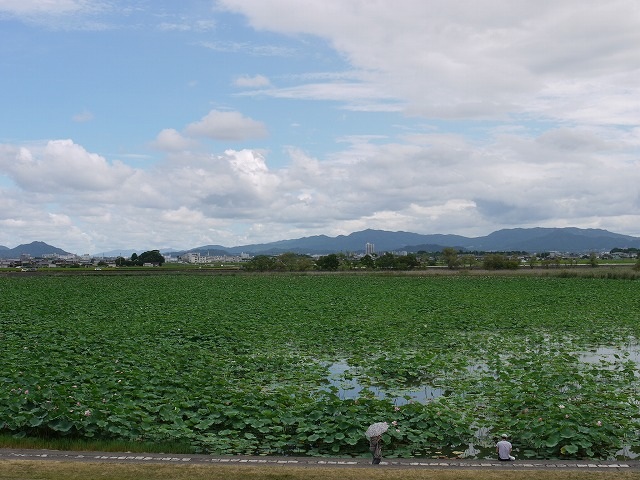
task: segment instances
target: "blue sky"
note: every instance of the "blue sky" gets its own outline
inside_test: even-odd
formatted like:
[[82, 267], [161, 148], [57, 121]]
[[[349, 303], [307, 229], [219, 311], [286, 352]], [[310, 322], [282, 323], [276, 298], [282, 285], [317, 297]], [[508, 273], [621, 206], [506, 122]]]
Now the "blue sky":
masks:
[[208, 244], [232, 246], [323, 234], [335, 236], [369, 228], [481, 236], [502, 228], [575, 226], [640, 236], [640, 4], [634, 0], [574, 0], [533, 2], [522, 0], [421, 0], [375, 1], [349, 0], [182, 0], [0, 0], [0, 245], [11, 247], [38, 239], [78, 254], [122, 249], [187, 248]]

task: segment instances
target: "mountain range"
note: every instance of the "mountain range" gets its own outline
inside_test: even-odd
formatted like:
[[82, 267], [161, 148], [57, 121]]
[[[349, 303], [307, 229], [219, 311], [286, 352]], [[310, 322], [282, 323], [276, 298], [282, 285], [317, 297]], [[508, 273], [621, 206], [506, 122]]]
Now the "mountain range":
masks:
[[[366, 243], [373, 244], [376, 253], [388, 251], [439, 251], [446, 247], [452, 247], [465, 251], [508, 251], [545, 252], [554, 251], [580, 253], [609, 251], [614, 248], [640, 248], [640, 237], [636, 237], [614, 233], [602, 229], [558, 228], [539, 228], [528, 228], [503, 229], [482, 237], [470, 237], [448, 234], [420, 234], [408, 232], [395, 232], [370, 229], [336, 237], [320, 235], [266, 243], [227, 247], [219, 245], [207, 245], [184, 250], [170, 249], [161, 250], [163, 254], [177, 255], [189, 252], [197, 252], [203, 255], [236, 255], [241, 253], [275, 255], [287, 252], [303, 254], [325, 254], [341, 252], [364, 252]], [[22, 253], [36, 257], [52, 253], [61, 254], [69, 253], [40, 241], [11, 248], [0, 246], [0, 258], [19, 258]], [[140, 251], [123, 249], [100, 253], [93, 255], [98, 257], [129, 256], [132, 252], [143, 253]]]
[[640, 248], [640, 237], [636, 237], [614, 233], [600, 229], [583, 229], [569, 227], [565, 228], [527, 228], [503, 229], [482, 237], [470, 237], [448, 234], [420, 234], [408, 232], [394, 232], [370, 229], [336, 237], [321, 235], [261, 244], [246, 245], [230, 248], [217, 245], [209, 245], [188, 250], [213, 255], [224, 252], [234, 254], [244, 253], [255, 254], [278, 254], [288, 252], [314, 254], [324, 254], [338, 252], [364, 252], [366, 243], [374, 244], [375, 252], [396, 251], [416, 252], [421, 251], [440, 251], [446, 247], [453, 247], [465, 251], [512, 251], [543, 252], [554, 251], [579, 253], [595, 251], [608, 251], [614, 248]]

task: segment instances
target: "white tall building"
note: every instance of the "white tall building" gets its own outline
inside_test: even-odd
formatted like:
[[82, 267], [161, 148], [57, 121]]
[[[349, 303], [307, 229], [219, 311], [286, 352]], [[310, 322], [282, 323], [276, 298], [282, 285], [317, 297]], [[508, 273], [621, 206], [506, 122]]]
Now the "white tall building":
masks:
[[367, 255], [371, 255], [375, 254], [375, 248], [374, 244], [370, 243], [366, 243], [365, 246], [365, 254]]

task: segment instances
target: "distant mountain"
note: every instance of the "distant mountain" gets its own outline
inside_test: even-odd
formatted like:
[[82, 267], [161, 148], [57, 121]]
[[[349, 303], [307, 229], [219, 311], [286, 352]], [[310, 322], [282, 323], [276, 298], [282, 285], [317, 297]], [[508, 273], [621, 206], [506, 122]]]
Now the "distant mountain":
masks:
[[0, 251], [5, 250], [9, 250], [9, 248], [5, 246], [0, 245]]
[[640, 238], [613, 233], [602, 229], [583, 229], [568, 227], [566, 228], [553, 228], [507, 229], [494, 232], [487, 236], [477, 238], [466, 247], [472, 250], [510, 251], [515, 250], [534, 252], [550, 251], [571, 252], [607, 251], [617, 247], [623, 248], [640, 247]]
[[191, 249], [180, 253], [192, 252], [196, 252], [202, 255], [213, 256], [218, 256], [229, 255], [232, 249], [219, 245], [206, 245], [204, 246], [198, 247], [195, 249]]
[[41, 257], [48, 254], [68, 255], [69, 253], [59, 248], [52, 246], [40, 241], [35, 241], [28, 244], [21, 244], [14, 248], [0, 248], [0, 258], [18, 258], [23, 254], [27, 254], [33, 257]]
[[[289, 252], [304, 254], [323, 254], [339, 252], [364, 252], [366, 243], [373, 244], [376, 252], [393, 251], [439, 251], [446, 247], [470, 251], [517, 251], [538, 252], [555, 251], [580, 253], [595, 251], [608, 251], [614, 248], [640, 248], [640, 238], [618, 234], [599, 229], [559, 228], [502, 229], [486, 236], [471, 238], [457, 235], [437, 234], [426, 235], [407, 232], [394, 232], [369, 229], [344, 236], [330, 237], [322, 235], [262, 244], [246, 245], [228, 248], [217, 246], [223, 251], [233, 254], [245, 253], [274, 255]], [[191, 251], [201, 251], [209, 247], [200, 247]]]
[[338, 252], [364, 252], [366, 243], [374, 244], [376, 252], [386, 251], [405, 250], [405, 246], [421, 243], [430, 243], [437, 244], [437, 248], [441, 249], [448, 245], [460, 245], [464, 237], [453, 235], [425, 235], [402, 231], [394, 232], [369, 229], [351, 234], [332, 237], [320, 235], [291, 240], [285, 240], [264, 244], [245, 245], [228, 249], [226, 250], [233, 253], [269, 254], [273, 255], [287, 252], [315, 254], [324, 254]]
[[[373, 244], [376, 253], [390, 251], [427, 252], [440, 251], [447, 246], [466, 251], [522, 251], [534, 253], [554, 251], [580, 253], [609, 251], [614, 248], [640, 248], [640, 238], [611, 232], [599, 229], [568, 228], [527, 228], [503, 229], [481, 237], [469, 237], [447, 234], [419, 234], [401, 231], [395, 232], [370, 229], [336, 237], [321, 235], [266, 243], [227, 247], [219, 245], [207, 245], [186, 250], [162, 249], [161, 253], [175, 256], [189, 252], [197, 252], [203, 255], [237, 255], [241, 253], [256, 255], [276, 255], [288, 252], [307, 254], [325, 255], [331, 253], [363, 253], [367, 243]], [[67, 254], [65, 251], [42, 242], [34, 242], [27, 245], [21, 245], [12, 249], [0, 246], [0, 258], [19, 258], [20, 254], [26, 253], [35, 257], [50, 253]], [[127, 258], [140, 251], [128, 249], [120, 249], [93, 255], [97, 257], [108, 257], [123, 256]]]

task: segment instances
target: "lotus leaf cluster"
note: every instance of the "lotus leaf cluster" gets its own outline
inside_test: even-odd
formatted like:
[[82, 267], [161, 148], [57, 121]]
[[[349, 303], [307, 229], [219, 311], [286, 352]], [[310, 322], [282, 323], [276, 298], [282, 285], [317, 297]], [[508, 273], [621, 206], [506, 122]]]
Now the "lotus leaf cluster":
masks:
[[[640, 282], [629, 280], [502, 276], [264, 275], [99, 275], [0, 277], [0, 433], [23, 437], [107, 439], [185, 444], [195, 453], [368, 456], [365, 428], [373, 422], [388, 421], [392, 426], [385, 434], [385, 456], [412, 457], [450, 455], [491, 456], [496, 435], [508, 431], [518, 458], [615, 458], [638, 450], [638, 339], [640, 335]], [[338, 379], [331, 379], [329, 365], [343, 363]], [[438, 395], [416, 396], [422, 388]], [[349, 391], [357, 380], [357, 393]]]

